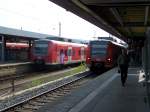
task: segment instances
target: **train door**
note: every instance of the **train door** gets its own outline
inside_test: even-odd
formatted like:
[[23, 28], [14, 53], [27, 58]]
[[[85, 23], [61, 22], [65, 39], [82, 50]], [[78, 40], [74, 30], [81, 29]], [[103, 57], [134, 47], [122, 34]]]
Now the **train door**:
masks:
[[60, 63], [63, 64], [64, 64], [65, 53], [63, 48], [62, 50], [61, 48], [60, 52], [59, 56], [60, 54]]
[[72, 59], [72, 47], [68, 47], [68, 63], [71, 63]]
[[83, 62], [84, 59], [84, 54], [85, 56], [84, 51], [85, 50], [84, 47], [81, 47], [81, 59]]

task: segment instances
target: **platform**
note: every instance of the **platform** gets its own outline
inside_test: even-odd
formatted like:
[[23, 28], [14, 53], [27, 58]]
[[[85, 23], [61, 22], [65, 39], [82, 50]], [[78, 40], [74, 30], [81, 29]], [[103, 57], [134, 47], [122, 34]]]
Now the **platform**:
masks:
[[32, 64], [31, 62], [6, 62], [4, 63], [0, 63], [0, 78], [9, 77], [7, 76], [12, 76], [18, 73], [22, 74], [23, 73], [27, 73], [31, 71], [32, 71], [32, 66], [31, 68]]
[[20, 65], [31, 64], [31, 62], [8, 62], [2, 63], [1, 61], [0, 66], [1, 67], [5, 67], [16, 66]]
[[125, 87], [122, 87], [120, 79], [120, 74], [117, 73], [117, 69], [115, 68], [99, 76], [95, 79], [91, 81], [87, 84], [83, 86], [78, 89], [73, 91], [68, 95], [67, 95], [55, 103], [56, 104], [50, 105], [48, 104], [38, 110], [40, 112], [150, 112], [149, 102], [143, 99], [147, 98], [147, 96], [146, 87], [145, 89], [140, 81], [139, 83], [139, 72], [140, 68], [130, 68], [129, 71], [128, 79]]

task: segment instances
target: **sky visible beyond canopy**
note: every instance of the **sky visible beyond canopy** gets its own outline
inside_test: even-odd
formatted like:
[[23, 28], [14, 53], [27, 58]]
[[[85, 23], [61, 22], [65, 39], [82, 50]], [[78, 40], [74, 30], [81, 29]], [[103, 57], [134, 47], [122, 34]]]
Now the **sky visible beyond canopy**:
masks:
[[59, 22], [61, 25], [61, 36], [63, 37], [77, 39], [83, 39], [90, 40], [94, 38], [92, 37], [99, 37], [108, 36], [110, 35], [106, 32], [79, 17], [54, 4], [47, 0], [0, 0], [0, 26], [4, 26], [7, 27], [20, 29], [30, 31], [41, 33], [43, 33], [53, 35], [59, 35]]

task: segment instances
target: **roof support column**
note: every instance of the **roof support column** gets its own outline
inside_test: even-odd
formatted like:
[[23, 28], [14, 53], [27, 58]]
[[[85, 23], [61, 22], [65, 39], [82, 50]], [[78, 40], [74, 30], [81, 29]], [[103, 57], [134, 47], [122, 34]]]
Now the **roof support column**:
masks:
[[[145, 61], [144, 66], [146, 79], [144, 80], [146, 81], [145, 84], [146, 84], [147, 96], [150, 96], [150, 26], [148, 29], [147, 27], [146, 38], [144, 48], [144, 54], [143, 52], [144, 56], [145, 59], [144, 60], [144, 63]], [[148, 97], [148, 101], [150, 101], [150, 97]]]
[[[110, 8], [111, 13], [112, 13], [121, 26], [122, 27], [124, 27], [124, 24], [121, 17], [120, 16], [116, 8]], [[131, 30], [130, 32], [129, 28], [125, 28], [125, 29], [127, 32], [128, 33], [131, 35]]]
[[4, 62], [5, 60], [5, 50], [6, 42], [4, 36], [2, 34], [1, 38], [2, 42], [1, 43], [1, 62]]
[[28, 55], [28, 60], [32, 59], [31, 58], [31, 53], [32, 41], [31, 40], [27, 41], [29, 42]]
[[150, 27], [148, 28], [147, 29], [146, 35], [145, 46], [145, 50], [146, 48], [145, 53], [145, 68], [147, 73], [146, 80], [149, 80], [150, 78]]
[[147, 23], [149, 10], [149, 6], [146, 6], [145, 11], [145, 17], [144, 24], [146, 27]]

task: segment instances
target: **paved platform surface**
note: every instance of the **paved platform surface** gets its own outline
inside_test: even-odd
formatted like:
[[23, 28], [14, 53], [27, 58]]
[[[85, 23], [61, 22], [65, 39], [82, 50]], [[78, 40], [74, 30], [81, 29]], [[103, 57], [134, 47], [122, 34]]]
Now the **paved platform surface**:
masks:
[[31, 64], [31, 62], [7, 62], [3, 63], [0, 63], [0, 67], [13, 66], [22, 65], [27, 64]]
[[146, 90], [139, 81], [139, 68], [130, 68], [129, 71], [128, 79], [125, 87], [122, 87], [121, 84], [120, 80], [120, 76], [117, 72], [116, 74], [117, 69], [113, 69], [101, 75], [95, 79], [84, 85], [78, 89], [73, 91], [68, 95], [62, 98], [58, 101], [53, 104], [48, 104], [43, 107], [39, 109], [39, 112], [150, 112], [149, 103], [144, 101], [144, 97], [148, 96], [147, 95]]

